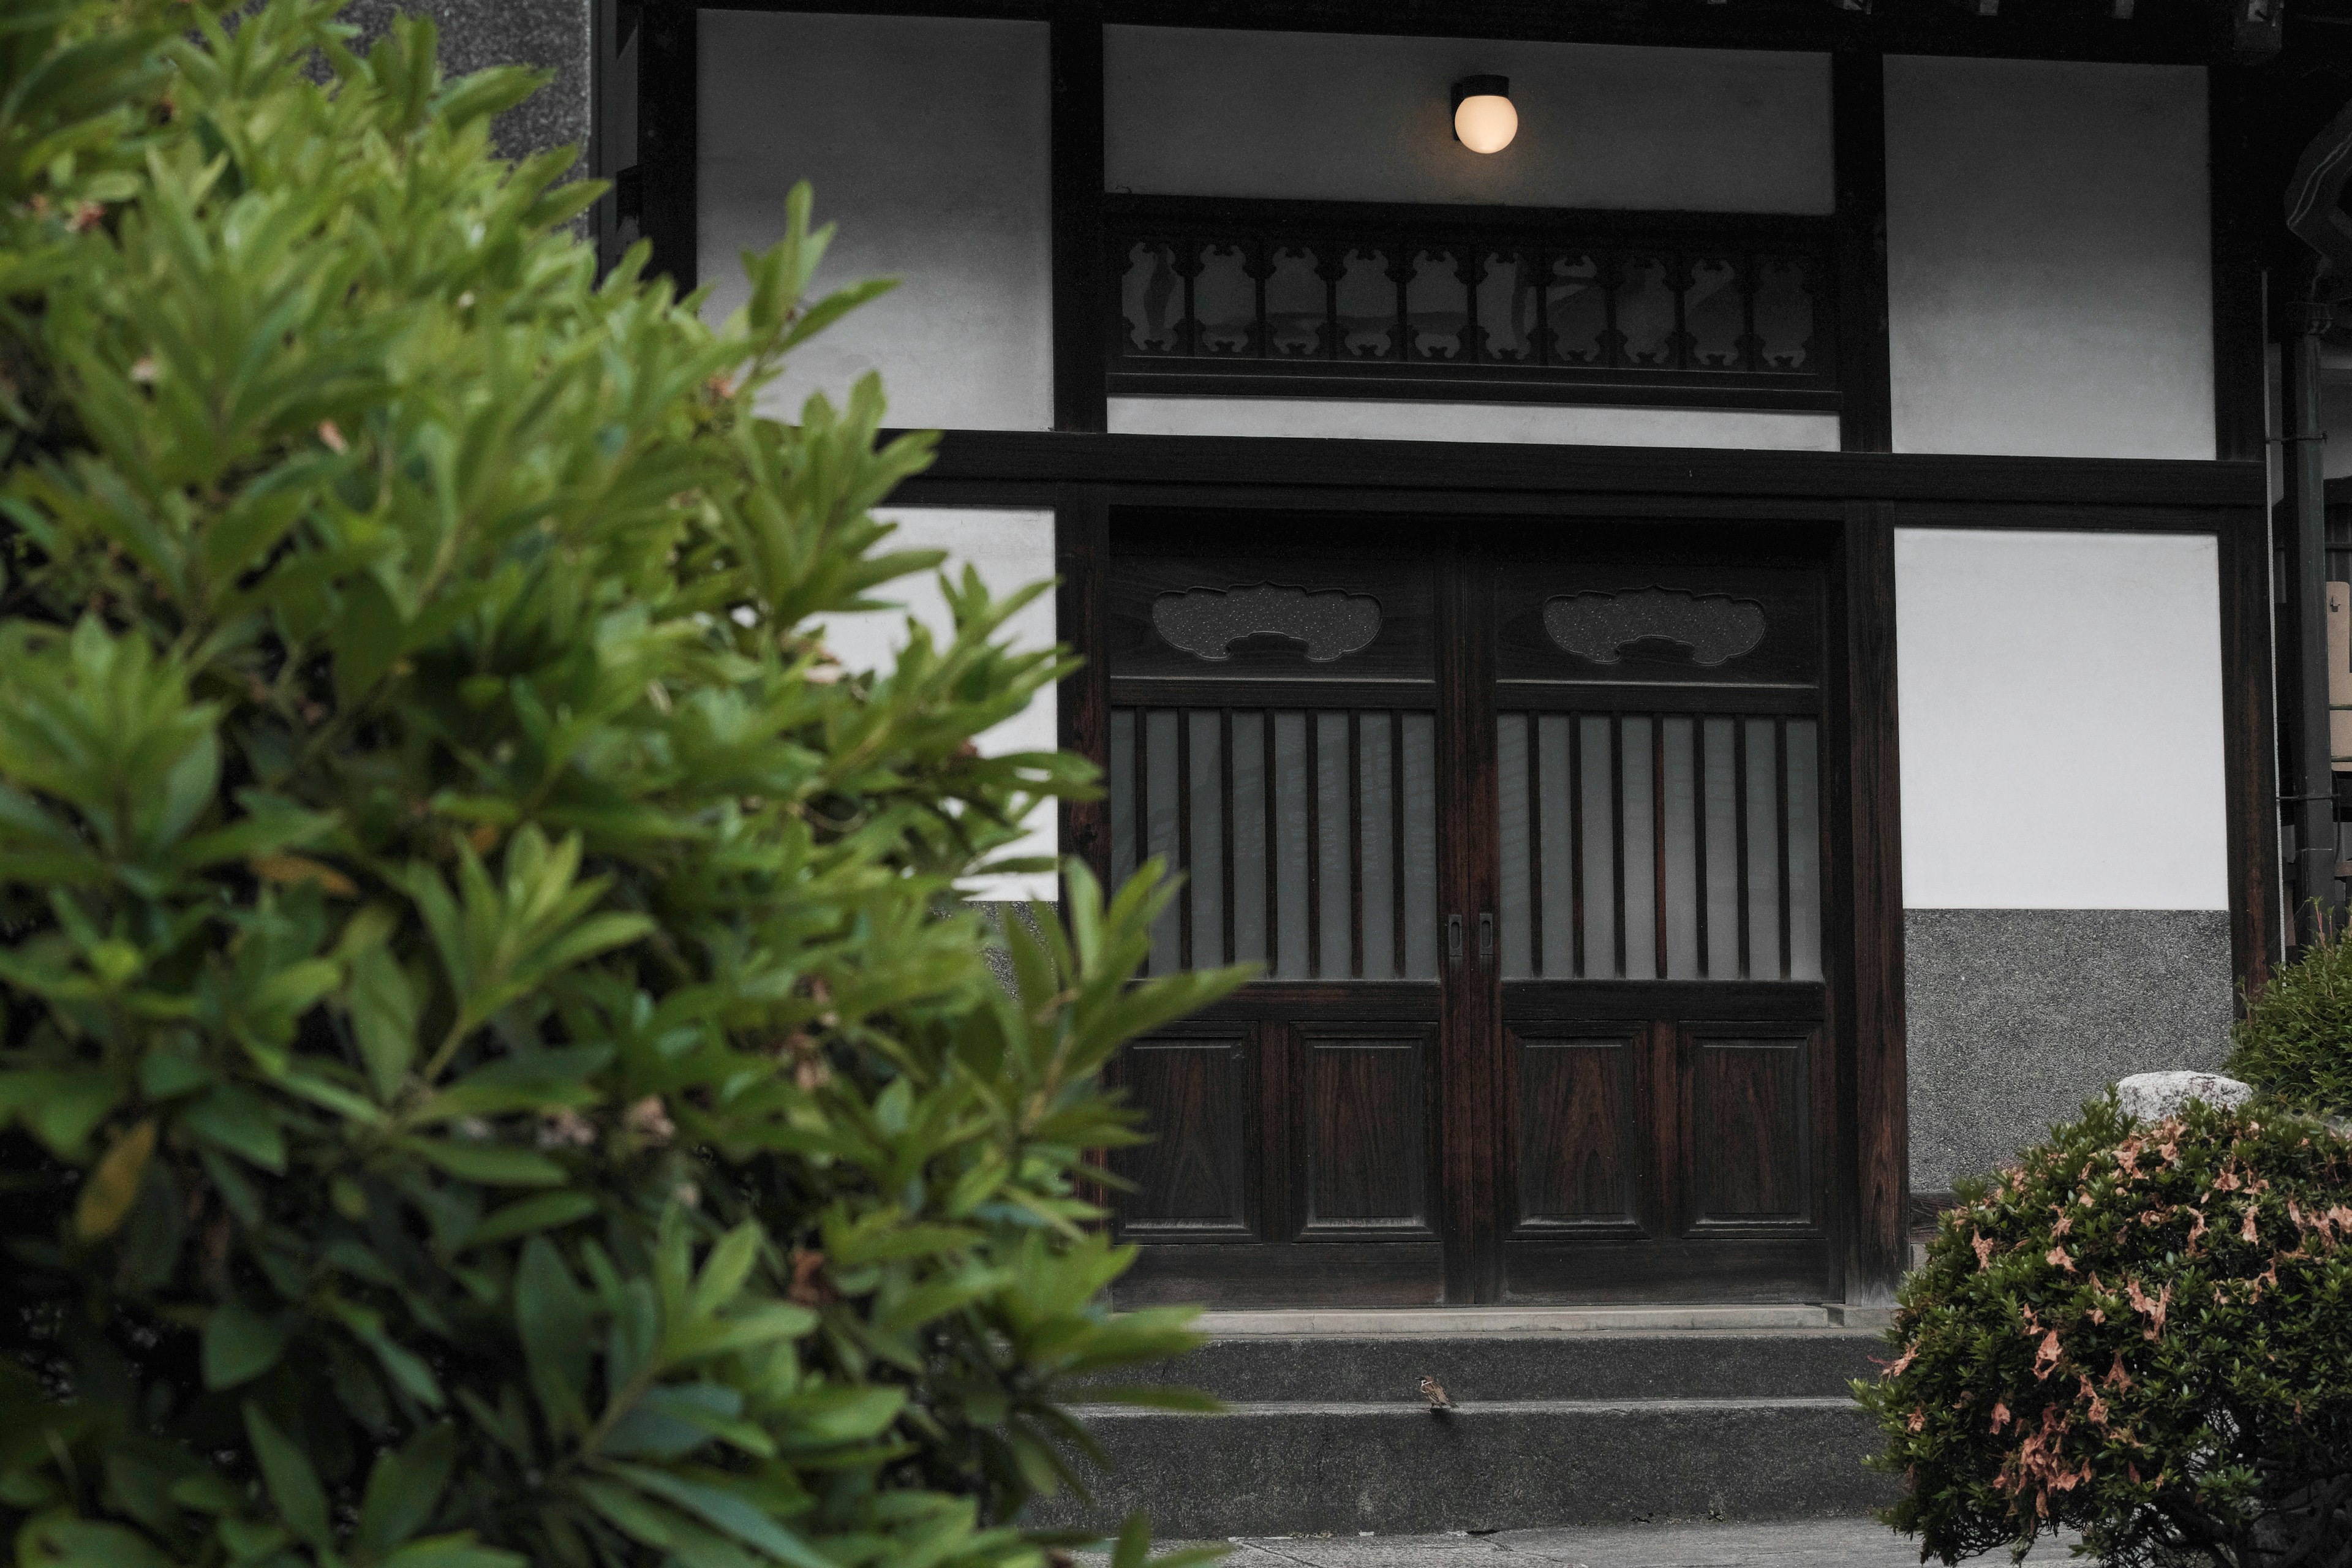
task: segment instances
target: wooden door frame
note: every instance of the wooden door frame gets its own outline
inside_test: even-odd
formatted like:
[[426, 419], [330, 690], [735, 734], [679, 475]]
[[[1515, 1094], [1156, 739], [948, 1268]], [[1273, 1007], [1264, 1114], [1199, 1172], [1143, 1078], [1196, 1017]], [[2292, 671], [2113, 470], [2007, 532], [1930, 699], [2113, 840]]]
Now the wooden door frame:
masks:
[[[1062, 636], [1084, 655], [1102, 647], [1102, 582], [1111, 508], [1125, 505], [1297, 512], [1341, 511], [1506, 518], [1606, 516], [1820, 521], [1843, 530], [1832, 572], [1832, 711], [1845, 783], [1832, 840], [1845, 928], [1824, 932], [1843, 971], [1830, 988], [1831, 1030], [1849, 1127], [1842, 1129], [1832, 1213], [1844, 1300], [1867, 1304], [1889, 1300], [1907, 1259], [1907, 1144], [1899, 780], [1895, 702], [1893, 534], [1897, 525], [2207, 533], [2218, 536], [2232, 950], [2239, 982], [2258, 987], [2277, 958], [2279, 887], [2269, 683], [2268, 533], [2259, 464], [1738, 452], [1632, 448], [1533, 448], [1437, 443], [949, 433], [936, 468], [900, 491], [909, 504], [1051, 508], [1055, 513]], [[1108, 731], [1107, 672], [1091, 661], [1060, 689], [1061, 743], [1100, 761]], [[1063, 845], [1107, 873], [1108, 806], [1095, 800], [1065, 805]]]

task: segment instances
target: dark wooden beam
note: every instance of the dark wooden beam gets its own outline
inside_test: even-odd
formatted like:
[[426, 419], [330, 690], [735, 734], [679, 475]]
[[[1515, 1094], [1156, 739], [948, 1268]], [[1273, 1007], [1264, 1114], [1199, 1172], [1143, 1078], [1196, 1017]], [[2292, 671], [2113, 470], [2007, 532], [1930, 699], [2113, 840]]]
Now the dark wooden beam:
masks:
[[933, 469], [905, 486], [908, 497], [954, 486], [965, 494], [1037, 495], [1039, 487], [1070, 484], [1276, 489], [1325, 489], [1405, 497], [1529, 494], [1628, 497], [1722, 496], [1940, 502], [1979, 501], [2080, 508], [2088, 521], [2108, 508], [2180, 509], [2263, 505], [2267, 478], [2260, 463], [1512, 445], [1426, 441], [967, 431], [946, 431]]
[[1842, 446], [1847, 451], [1892, 451], [1891, 364], [1887, 294], [1886, 205], [1884, 58], [1874, 50], [1838, 51], [1832, 58], [1836, 295]]
[[[1967, 14], [1993, 0], [1960, 0], [1960, 5], [1873, 5], [1867, 0], [1744, 0], [1729, 4], [1660, 4], [1658, 0], [1460, 0], [1442, 6], [1424, 0], [1081, 0], [1110, 24], [1826, 52], [1847, 47], [1891, 53], [2201, 64], [2276, 49], [2277, 23], [2244, 20], [2242, 11], [2277, 0], [2233, 0], [2228, 21], [2219, 26], [2210, 0], [2139, 0], [2131, 27], [2116, 27], [2116, 0], [2070, 0], [2064, 6], [2011, 5], [1995, 14]], [[1047, 20], [1067, 14], [1066, 0], [685, 0], [712, 8]]]
[[652, 245], [649, 272], [670, 278], [682, 296], [697, 287], [698, 226], [698, 8], [688, 0], [648, 0], [639, 38], [638, 125], [641, 233]]
[[1106, 386], [1101, 210], [1104, 183], [1104, 121], [1103, 29], [1097, 5], [1076, 2], [1061, 6], [1050, 22], [1052, 236], [1055, 429], [1095, 433], [1106, 428]]

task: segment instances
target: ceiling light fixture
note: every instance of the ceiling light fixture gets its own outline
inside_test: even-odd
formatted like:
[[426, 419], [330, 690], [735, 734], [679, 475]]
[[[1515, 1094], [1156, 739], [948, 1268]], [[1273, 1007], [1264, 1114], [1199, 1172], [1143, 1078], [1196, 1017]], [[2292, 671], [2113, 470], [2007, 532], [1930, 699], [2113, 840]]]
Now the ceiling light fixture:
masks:
[[1489, 154], [1500, 152], [1511, 142], [1517, 129], [1517, 113], [1509, 97], [1509, 79], [1499, 75], [1472, 75], [1456, 81], [1452, 88], [1454, 133], [1456, 140], [1475, 153]]

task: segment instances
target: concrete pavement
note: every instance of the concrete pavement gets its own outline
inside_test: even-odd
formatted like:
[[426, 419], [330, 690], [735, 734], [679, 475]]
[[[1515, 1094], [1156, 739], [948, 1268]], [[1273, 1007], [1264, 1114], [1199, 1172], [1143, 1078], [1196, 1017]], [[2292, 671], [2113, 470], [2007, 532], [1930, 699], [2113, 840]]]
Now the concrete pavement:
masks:
[[[1517, 1530], [1475, 1536], [1465, 1534], [1237, 1538], [1224, 1568], [1917, 1568], [1918, 1544], [1868, 1519], [1780, 1522], [1689, 1523]], [[2068, 1560], [2069, 1540], [2039, 1542], [2027, 1562], [2051, 1568]]]

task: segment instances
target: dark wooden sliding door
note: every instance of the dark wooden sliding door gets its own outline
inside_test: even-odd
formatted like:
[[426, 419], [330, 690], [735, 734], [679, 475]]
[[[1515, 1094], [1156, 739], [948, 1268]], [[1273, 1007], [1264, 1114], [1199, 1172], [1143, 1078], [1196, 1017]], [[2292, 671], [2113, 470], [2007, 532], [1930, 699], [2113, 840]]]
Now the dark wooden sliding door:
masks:
[[1119, 1232], [1144, 1251], [1121, 1296], [1244, 1305], [1434, 1304], [1442, 1301], [1817, 1299], [1823, 1293], [1834, 1074], [1824, 1030], [1821, 691], [1824, 616], [1819, 554], [1801, 537], [1731, 544], [1691, 531], [1570, 528], [1505, 537], [1482, 528], [1140, 516], [1115, 529], [1108, 593], [1112, 874], [1160, 857], [1187, 875], [1155, 935], [1152, 970], [1255, 961], [1265, 977], [1211, 1013], [1125, 1051], [1118, 1077], [1151, 1118], [1156, 1142], [1120, 1156]]

